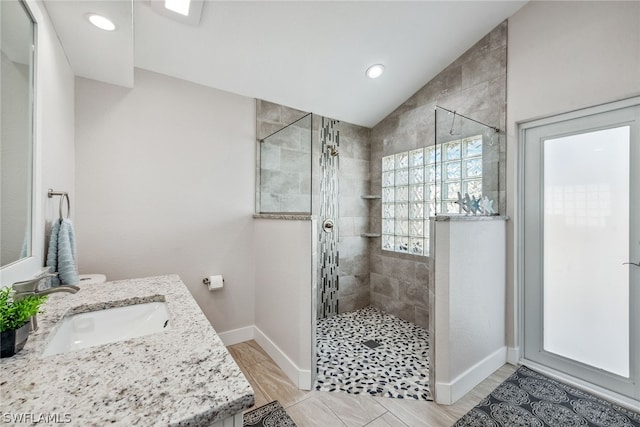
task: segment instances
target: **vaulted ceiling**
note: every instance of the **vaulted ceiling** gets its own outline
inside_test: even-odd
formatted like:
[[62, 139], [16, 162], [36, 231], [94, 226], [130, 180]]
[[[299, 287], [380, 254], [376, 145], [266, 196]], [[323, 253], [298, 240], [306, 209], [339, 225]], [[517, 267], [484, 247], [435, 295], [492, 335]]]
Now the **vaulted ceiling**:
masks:
[[[493, 28], [518, 10], [526, 1], [335, 1], [205, 1], [199, 25], [188, 25], [156, 12], [148, 0], [45, 0], [46, 6], [76, 75], [128, 87], [135, 85], [133, 68], [138, 67], [249, 97], [259, 98], [371, 128]], [[100, 13], [113, 20], [117, 28], [111, 32], [100, 31], [88, 23], [86, 13]], [[365, 77], [366, 67], [378, 63], [385, 64], [385, 73], [376, 80]]]

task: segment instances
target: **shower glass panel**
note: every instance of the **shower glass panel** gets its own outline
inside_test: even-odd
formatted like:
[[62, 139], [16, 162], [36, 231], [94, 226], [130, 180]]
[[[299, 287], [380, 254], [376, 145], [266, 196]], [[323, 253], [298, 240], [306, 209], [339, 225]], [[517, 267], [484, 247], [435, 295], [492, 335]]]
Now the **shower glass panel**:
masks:
[[262, 213], [297, 214], [311, 214], [311, 170], [312, 114], [307, 115], [258, 141], [259, 147], [259, 190], [257, 200], [257, 212]]
[[[488, 126], [473, 119], [437, 106], [435, 112], [436, 128], [434, 145], [425, 149], [425, 161], [428, 166], [425, 174], [427, 179], [426, 190], [428, 202], [429, 214], [453, 214], [464, 213], [457, 202], [459, 193], [463, 198], [466, 194], [477, 199], [484, 195], [493, 201], [493, 209], [496, 213], [503, 212], [507, 205], [500, 177], [504, 175], [505, 161], [504, 163], [505, 142], [503, 134]], [[497, 124], [487, 123], [492, 126]]]
[[[473, 209], [482, 208], [497, 213], [504, 209], [504, 199], [499, 177], [503, 174], [504, 162], [500, 162], [504, 139], [496, 128], [441, 107], [436, 107], [434, 120], [436, 124], [434, 143], [426, 147], [396, 153], [382, 157], [382, 234], [381, 244], [382, 250], [425, 256], [429, 255], [430, 240], [429, 217], [464, 213], [463, 200], [466, 208], [473, 205]], [[491, 202], [481, 201], [484, 195]]]

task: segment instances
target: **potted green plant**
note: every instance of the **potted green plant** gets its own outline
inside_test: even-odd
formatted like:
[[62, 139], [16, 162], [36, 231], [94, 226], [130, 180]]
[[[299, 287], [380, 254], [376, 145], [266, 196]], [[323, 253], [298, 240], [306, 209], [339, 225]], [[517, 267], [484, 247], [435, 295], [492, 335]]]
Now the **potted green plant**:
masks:
[[14, 301], [12, 288], [8, 287], [3, 287], [0, 291], [0, 358], [9, 357], [20, 351], [24, 346], [27, 340], [30, 329], [30, 319], [39, 312], [40, 307], [46, 300], [46, 296], [26, 296]]

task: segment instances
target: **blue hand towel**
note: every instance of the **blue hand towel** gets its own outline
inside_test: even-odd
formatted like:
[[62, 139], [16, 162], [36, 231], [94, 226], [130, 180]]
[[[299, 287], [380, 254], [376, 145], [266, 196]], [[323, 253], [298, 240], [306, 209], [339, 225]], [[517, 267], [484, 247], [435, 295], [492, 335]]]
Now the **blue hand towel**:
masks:
[[[57, 266], [58, 260], [57, 256], [58, 248], [58, 235], [59, 233], [61, 220], [56, 220], [52, 226], [47, 256], [46, 265], [51, 273], [57, 272]], [[47, 280], [46, 287], [53, 286], [60, 286], [60, 280], [56, 277], [52, 277]]]
[[74, 232], [70, 219], [63, 219], [55, 222], [52, 228], [46, 264], [53, 272], [58, 272], [58, 278], [52, 278], [51, 286], [66, 285], [68, 284], [77, 285], [79, 281], [76, 258], [76, 249]]

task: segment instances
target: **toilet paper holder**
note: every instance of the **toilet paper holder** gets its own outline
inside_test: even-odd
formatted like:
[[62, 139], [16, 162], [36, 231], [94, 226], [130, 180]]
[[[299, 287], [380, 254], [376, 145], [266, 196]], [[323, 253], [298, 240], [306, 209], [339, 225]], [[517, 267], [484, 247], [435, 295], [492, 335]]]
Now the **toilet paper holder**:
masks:
[[[203, 284], [207, 285], [211, 284], [210, 278], [208, 277], [207, 277], [202, 280]], [[223, 284], [224, 282], [224, 277], [222, 280]]]

